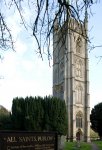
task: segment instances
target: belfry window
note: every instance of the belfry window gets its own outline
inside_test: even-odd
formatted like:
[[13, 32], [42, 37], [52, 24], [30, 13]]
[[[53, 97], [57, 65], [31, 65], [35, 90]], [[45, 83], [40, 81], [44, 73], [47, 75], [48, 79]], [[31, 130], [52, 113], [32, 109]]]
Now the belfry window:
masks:
[[83, 89], [81, 85], [80, 85], [76, 87], [76, 95], [75, 96], [77, 105], [78, 104], [82, 104], [83, 102], [82, 97], [83, 99]]
[[83, 124], [82, 113], [80, 111], [76, 116], [76, 127], [78, 128], [82, 128]]

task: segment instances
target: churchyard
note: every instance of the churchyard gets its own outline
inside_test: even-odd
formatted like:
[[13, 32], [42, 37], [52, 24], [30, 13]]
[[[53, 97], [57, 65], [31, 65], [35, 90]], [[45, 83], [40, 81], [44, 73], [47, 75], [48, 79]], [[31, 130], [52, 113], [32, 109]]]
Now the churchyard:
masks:
[[64, 150], [91, 150], [91, 145], [87, 143], [80, 143], [80, 147], [77, 146], [79, 145], [75, 142], [67, 142], [66, 141]]
[[[80, 147], [78, 147], [76, 142], [66, 142], [65, 145], [64, 150], [92, 150], [92, 147], [91, 143], [86, 143], [82, 142], [80, 143]], [[95, 142], [91, 142], [97, 145], [99, 149], [100, 150], [102, 150], [102, 141], [93, 141]]]
[[[43, 98], [39, 97], [26, 97], [25, 99], [23, 98], [17, 98], [13, 99], [12, 111], [12, 115], [3, 108], [1, 110], [1, 121], [0, 130], [1, 128], [0, 135], [0, 150], [7, 150], [14, 149], [18, 150], [22, 148], [28, 150], [27, 148], [29, 148], [29, 150], [35, 149], [44, 150], [45, 147], [48, 150], [93, 150], [92, 147], [92, 143], [94, 143], [100, 148], [97, 150], [102, 150], [102, 142], [97, 140], [99, 140], [99, 138], [98, 133], [97, 133], [92, 130], [90, 132], [90, 138], [92, 142], [87, 143], [83, 142], [81, 142], [81, 139], [79, 144], [76, 142], [66, 142], [66, 134], [67, 124], [66, 111], [65, 102], [59, 99], [58, 99], [51, 97], [47, 97]], [[60, 135], [63, 135], [62, 142], [61, 140]], [[57, 133], [59, 134], [58, 138], [55, 133]], [[56, 131], [54, 134], [54, 132], [51, 131]], [[49, 131], [50, 133], [47, 132]]]

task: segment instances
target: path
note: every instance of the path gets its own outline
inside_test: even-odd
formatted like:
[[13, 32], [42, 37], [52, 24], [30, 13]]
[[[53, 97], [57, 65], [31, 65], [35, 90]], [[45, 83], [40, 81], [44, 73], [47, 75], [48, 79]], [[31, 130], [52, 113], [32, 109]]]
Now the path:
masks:
[[92, 143], [91, 142], [92, 150], [99, 150], [98, 146], [96, 144]]

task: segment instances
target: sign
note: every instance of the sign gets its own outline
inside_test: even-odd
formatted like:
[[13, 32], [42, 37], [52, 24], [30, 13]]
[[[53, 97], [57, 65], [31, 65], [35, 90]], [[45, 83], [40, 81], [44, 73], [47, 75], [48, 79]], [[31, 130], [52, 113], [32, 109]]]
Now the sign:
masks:
[[57, 134], [53, 132], [23, 132], [21, 131], [17, 132], [11, 131], [5, 132], [7, 131], [1, 131], [0, 134], [0, 150], [57, 150]]

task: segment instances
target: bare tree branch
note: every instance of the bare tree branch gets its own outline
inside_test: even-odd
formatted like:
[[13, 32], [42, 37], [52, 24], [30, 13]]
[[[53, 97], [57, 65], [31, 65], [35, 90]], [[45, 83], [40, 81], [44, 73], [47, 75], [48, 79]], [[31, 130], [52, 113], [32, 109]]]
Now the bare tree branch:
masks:
[[12, 48], [14, 51], [14, 45], [11, 33], [7, 25], [6, 26], [6, 22], [5, 22], [2, 14], [0, 12], [0, 48], [4, 50], [8, 50], [6, 49]]
[[[84, 21], [85, 21], [86, 13], [87, 11], [87, 15], [90, 15], [91, 13], [91, 7], [92, 5], [97, 3], [99, 1], [97, 0], [75, 0], [77, 1], [70, 0], [70, 2], [67, 0], [56, 0], [58, 1], [52, 0], [9, 0], [9, 11], [12, 7], [16, 6], [15, 7], [18, 12], [23, 25], [27, 30], [27, 24], [26, 24], [24, 16], [22, 10], [25, 5], [23, 4], [28, 4], [29, 8], [29, 9], [33, 9], [36, 10], [36, 11], [33, 22], [32, 33], [37, 43], [38, 47], [37, 49], [42, 59], [43, 57], [43, 53], [46, 53], [48, 57], [48, 60], [50, 60], [51, 56], [51, 52], [50, 50], [52, 38], [52, 33], [54, 29], [54, 25], [57, 18], [58, 18], [58, 20], [59, 28], [60, 30], [67, 21], [69, 25], [68, 28], [69, 30], [77, 33], [83, 36], [87, 40], [89, 40], [83, 29]], [[7, 49], [11, 47], [14, 51], [14, 45], [11, 33], [5, 21], [2, 13], [0, 11], [0, 48]], [[72, 29], [70, 19], [73, 19], [80, 23], [81, 32]], [[4, 4], [6, 5], [8, 1], [6, 0], [5, 0]], [[66, 41], [63, 41], [63, 45], [64, 43]], [[44, 50], [45, 48], [46, 50], [46, 51]]]
[[96, 48], [101, 48], [102, 46], [102, 45], [96, 45], [98, 46], [92, 45], [89, 47], [89, 52], [90, 52]]
[[96, 56], [96, 57], [98, 60], [97, 64], [99, 64], [102, 59], [102, 56]]

